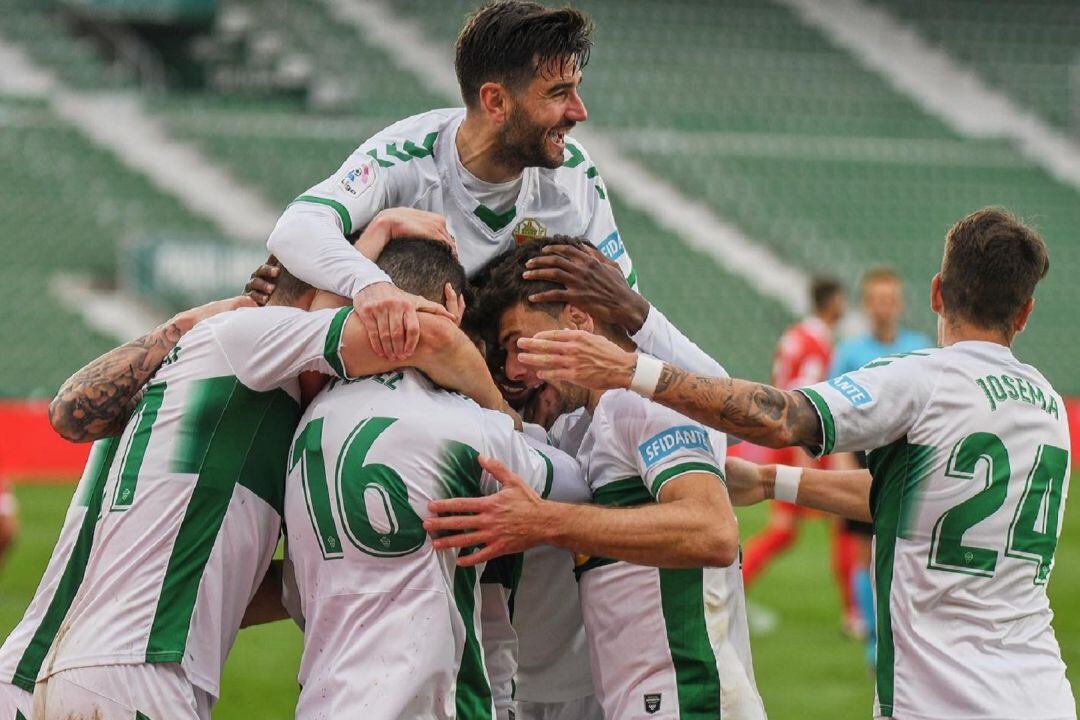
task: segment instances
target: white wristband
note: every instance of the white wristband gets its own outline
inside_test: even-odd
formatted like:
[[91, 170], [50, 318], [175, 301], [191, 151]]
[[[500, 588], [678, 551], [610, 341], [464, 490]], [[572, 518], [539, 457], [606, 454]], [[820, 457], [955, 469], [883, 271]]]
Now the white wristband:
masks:
[[803, 468], [783, 465], [777, 465], [774, 486], [774, 498], [775, 500], [793, 503], [797, 502], [798, 491], [803, 472]]
[[660, 378], [664, 365], [662, 361], [648, 355], [639, 353], [630, 385], [631, 390], [647, 398], [652, 398]]

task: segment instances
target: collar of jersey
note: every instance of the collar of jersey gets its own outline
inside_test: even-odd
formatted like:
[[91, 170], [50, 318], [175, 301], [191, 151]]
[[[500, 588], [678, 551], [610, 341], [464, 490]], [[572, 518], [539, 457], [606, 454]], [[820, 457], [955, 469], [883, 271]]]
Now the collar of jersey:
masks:
[[461, 123], [464, 119], [465, 112], [452, 122], [445, 132], [440, 132], [435, 145], [436, 154], [443, 153], [450, 161], [440, 163], [440, 176], [443, 186], [448, 189], [451, 198], [474, 228], [484, 236], [495, 240], [508, 232], [508, 228], [513, 228], [513, 221], [529, 203], [536, 192], [538, 173], [536, 167], [528, 167], [523, 170], [521, 187], [515, 203], [506, 213], [496, 214], [478, 203], [466, 190], [458, 169], [460, 161], [456, 146], [456, 136]]

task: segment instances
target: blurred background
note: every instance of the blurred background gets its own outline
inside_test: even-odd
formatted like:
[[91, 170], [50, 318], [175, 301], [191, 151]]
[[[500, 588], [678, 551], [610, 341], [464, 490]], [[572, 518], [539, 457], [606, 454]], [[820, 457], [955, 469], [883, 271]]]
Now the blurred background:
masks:
[[[858, 278], [873, 265], [891, 265], [905, 281], [905, 327], [936, 337], [927, 299], [946, 231], [960, 216], [985, 205], [1003, 204], [1042, 231], [1049, 245], [1053, 270], [1037, 292], [1038, 310], [1015, 352], [1041, 369], [1062, 395], [1080, 397], [1078, 310], [1080, 291], [1080, 2], [1062, 0], [576, 0], [598, 25], [582, 92], [591, 118], [577, 135], [596, 161], [644, 294], [735, 375], [767, 381], [780, 333], [807, 312], [808, 278], [827, 273], [846, 285], [851, 311], [841, 325], [841, 336], [860, 332]], [[328, 175], [370, 134], [407, 115], [459, 103], [451, 61], [453, 40], [474, 0], [0, 0], [0, 278], [9, 295], [0, 314], [0, 475], [15, 485], [21, 527], [0, 574], [0, 633], [17, 623], [48, 557], [86, 449], [57, 442], [44, 422], [43, 407], [64, 379], [87, 360], [147, 330], [176, 310], [238, 291], [265, 254], [263, 241], [289, 200]], [[828, 523], [810, 522], [796, 548], [768, 568], [749, 594], [767, 620], [755, 624], [754, 663], [767, 708], [773, 718], [869, 717], [873, 688], [860, 645], [842, 636], [838, 595], [829, 578]], [[282, 625], [244, 631], [229, 663], [216, 718], [290, 718], [297, 691], [298, 630]], [[1080, 527], [1068, 512], [1051, 592], [1065, 661], [1080, 664]], [[764, 510], [742, 513], [744, 536], [762, 526]]]

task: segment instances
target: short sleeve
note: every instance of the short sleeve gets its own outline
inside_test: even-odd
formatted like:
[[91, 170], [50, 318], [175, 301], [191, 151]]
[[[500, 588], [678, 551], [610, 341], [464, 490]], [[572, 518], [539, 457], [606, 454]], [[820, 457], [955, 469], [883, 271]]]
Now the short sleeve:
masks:
[[352, 311], [351, 307], [337, 308], [309, 312], [294, 308], [270, 307], [239, 310], [223, 321], [211, 324], [211, 331], [238, 379], [246, 386], [257, 391], [271, 390], [303, 372], [311, 370], [341, 377], [345, 376], [340, 350], [344, 327]]
[[[701, 472], [724, 478], [721, 468], [724, 449], [715, 447], [714, 434], [701, 425], [666, 407], [628, 394], [616, 413], [620, 421], [612, 425], [624, 433], [627, 449], [631, 454], [643, 481], [653, 498], [657, 500], [664, 485], [671, 480], [686, 473]], [[639, 422], [622, 422], [623, 417], [629, 418], [636, 414]], [[634, 410], [628, 407], [630, 400], [639, 405]]]
[[[544, 498], [548, 497], [552, 486], [554, 469], [551, 459], [528, 444], [524, 436], [515, 430], [511, 419], [504, 414], [488, 410], [483, 410], [485, 453], [499, 460], [528, 485]], [[486, 495], [498, 492], [502, 486], [485, 470], [480, 479], [481, 492]]]
[[572, 456], [531, 435], [524, 435], [525, 442], [550, 463], [552, 470], [552, 480], [548, 499], [561, 502], [582, 504], [592, 502], [592, 496], [579, 462]]
[[843, 373], [831, 379], [799, 390], [811, 401], [820, 418], [823, 443], [816, 453], [818, 457], [835, 452], [867, 451], [889, 444], [908, 432], [926, 403], [936, 375], [934, 363], [929, 362], [932, 356], [920, 353], [893, 360], [877, 361], [862, 369]]

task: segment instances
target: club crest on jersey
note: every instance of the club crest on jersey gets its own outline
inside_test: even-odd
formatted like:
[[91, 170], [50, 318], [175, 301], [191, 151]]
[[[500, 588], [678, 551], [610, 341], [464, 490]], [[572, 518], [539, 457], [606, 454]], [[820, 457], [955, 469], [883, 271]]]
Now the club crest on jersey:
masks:
[[340, 182], [340, 186], [345, 192], [354, 197], [358, 197], [366, 190], [374, 184], [376, 174], [374, 163], [370, 162], [348, 171], [342, 178]]
[[648, 469], [652, 467], [678, 450], [699, 450], [712, 454], [711, 443], [708, 434], [702, 427], [693, 425], [685, 425], [670, 428], [650, 438], [639, 445], [639, 452]]
[[545, 236], [547, 232], [546, 227], [535, 218], [523, 218], [513, 229], [512, 234], [517, 244], [521, 244], [530, 240]]
[[643, 695], [644, 701], [644, 709], [647, 714], [655, 714], [660, 710], [662, 697], [662, 693], [648, 693]]
[[854, 407], [860, 407], [871, 402], [873, 398], [866, 389], [846, 375], [841, 376], [828, 380], [828, 385], [840, 392]]
[[603, 255], [610, 260], [614, 261], [625, 254], [625, 248], [616, 229], [602, 241], [599, 243], [598, 248]]

